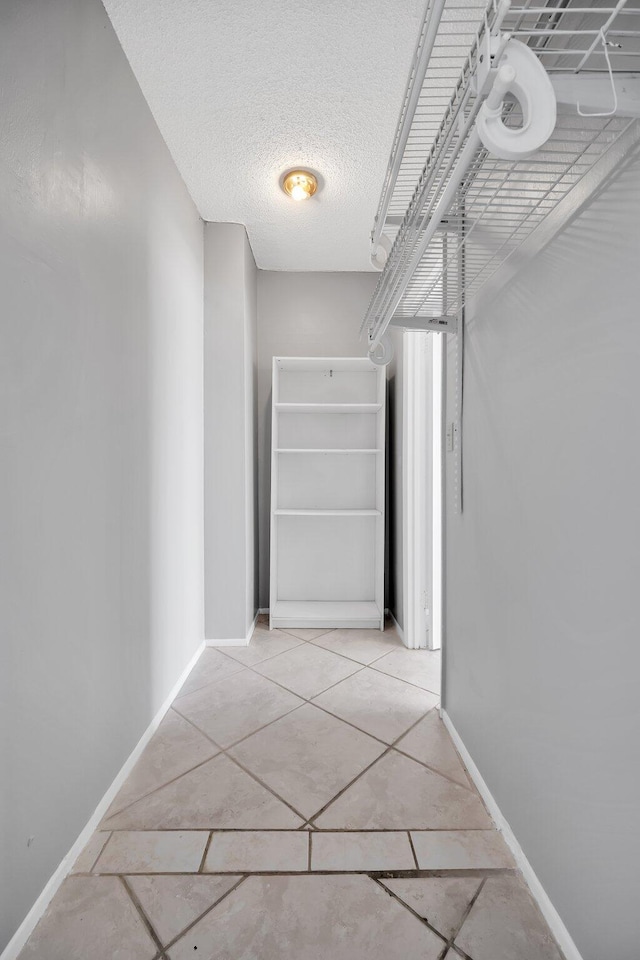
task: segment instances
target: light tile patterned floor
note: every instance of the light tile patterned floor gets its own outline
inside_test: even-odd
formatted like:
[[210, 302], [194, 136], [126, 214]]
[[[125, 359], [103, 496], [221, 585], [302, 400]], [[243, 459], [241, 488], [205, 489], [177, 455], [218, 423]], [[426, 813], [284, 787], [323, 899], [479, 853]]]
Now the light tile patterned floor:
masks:
[[439, 718], [439, 653], [405, 650], [392, 630], [269, 630], [262, 619], [249, 647], [207, 649], [24, 949], [20, 960], [181, 960], [400, 960], [559, 960], [561, 956]]

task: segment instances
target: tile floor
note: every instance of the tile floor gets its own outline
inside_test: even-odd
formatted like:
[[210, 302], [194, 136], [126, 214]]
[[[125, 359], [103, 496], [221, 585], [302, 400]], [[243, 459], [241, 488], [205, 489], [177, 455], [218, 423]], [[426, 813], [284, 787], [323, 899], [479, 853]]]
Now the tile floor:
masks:
[[262, 619], [248, 648], [207, 648], [96, 832], [76, 862], [21, 954], [22, 960], [199, 960], [554, 960], [562, 958], [469, 777], [439, 717], [439, 654], [405, 649], [392, 630], [269, 630]]

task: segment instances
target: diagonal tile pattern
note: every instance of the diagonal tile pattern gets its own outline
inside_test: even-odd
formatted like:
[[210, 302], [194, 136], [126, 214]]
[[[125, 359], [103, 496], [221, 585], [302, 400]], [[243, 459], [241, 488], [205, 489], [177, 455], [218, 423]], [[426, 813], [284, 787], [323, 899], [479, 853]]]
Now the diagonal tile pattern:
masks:
[[163, 875], [147, 876], [138, 875], [125, 877], [126, 883], [132, 894], [138, 901], [144, 914], [154, 929], [161, 943], [165, 945], [174, 940], [227, 894], [240, 880], [241, 876], [208, 876], [196, 874], [192, 875], [167, 876]]
[[69, 877], [62, 885], [20, 955], [20, 960], [85, 960], [90, 957], [94, 960], [112, 960], [117, 956], [131, 960], [152, 960], [158, 953], [157, 946], [119, 878], [115, 877]]
[[269, 631], [265, 624], [258, 624], [252, 637], [251, 643], [247, 646], [229, 647], [224, 649], [227, 656], [246, 666], [253, 666], [296, 647], [303, 643], [303, 640], [291, 634], [278, 630]]
[[364, 665], [368, 665], [390, 652], [405, 649], [396, 634], [391, 631], [387, 631], [383, 633], [378, 630], [360, 629], [338, 629], [322, 634], [313, 640], [314, 644], [358, 662]]
[[314, 702], [337, 716], [387, 743], [392, 743], [438, 703], [438, 697], [431, 693], [420, 689], [366, 667], [316, 698]]
[[523, 882], [517, 877], [491, 877], [486, 880], [461, 929], [455, 940], [455, 945], [477, 960], [562, 960], [558, 948]]
[[393, 751], [386, 754], [361, 776], [313, 822], [320, 829], [348, 828], [357, 830], [372, 829], [392, 830], [399, 828], [421, 830], [490, 829], [492, 823], [479, 797], [412, 760]]
[[216, 755], [220, 751], [209, 739], [172, 709], [170, 709], [107, 812], [107, 817], [113, 814], [200, 764]]
[[218, 650], [211, 647], [206, 647], [178, 694], [178, 698], [202, 688], [208, 684], [228, 677], [242, 669], [242, 665], [236, 662]]
[[217, 744], [225, 748], [249, 735], [303, 703], [300, 698], [254, 672], [243, 670], [240, 674], [236, 674], [221, 682], [207, 686], [189, 695], [180, 697], [177, 707], [182, 717], [190, 721]]
[[230, 755], [238, 760], [305, 816], [310, 817], [316, 813], [370, 764], [380, 756], [385, 749], [384, 745], [311, 704], [307, 704], [284, 717], [247, 739], [230, 751]]
[[440, 960], [561, 960], [556, 946], [515, 869], [511, 854], [490, 819], [438, 715], [439, 654], [406, 650], [393, 630], [270, 630], [261, 616], [249, 647], [206, 649], [96, 832], [87, 843], [20, 956], [20, 960], [180, 960], [196, 956], [203, 960], [318, 960], [391, 960], [409, 957]]
[[436, 709], [430, 712], [404, 736], [395, 744], [396, 749], [423, 763], [427, 766], [463, 786], [473, 788], [461, 760]]
[[272, 793], [225, 756], [218, 756], [105, 821], [105, 829], [118, 830], [230, 829], [295, 828], [305, 822]]
[[256, 667], [257, 672], [283, 686], [302, 697], [310, 699], [348, 677], [360, 669], [359, 665], [345, 658], [313, 645], [306, 645], [284, 653]]
[[448, 940], [454, 937], [460, 928], [468, 910], [483, 881], [476, 877], [425, 877], [415, 878], [383, 879], [382, 884], [393, 893]]
[[417, 650], [407, 650], [403, 648], [390, 652], [373, 663], [374, 669], [430, 691], [436, 695], [440, 695], [441, 651]]
[[192, 960], [196, 949], [199, 960], [230, 958], [234, 960], [318, 960], [322, 956], [334, 960], [405, 960], [418, 957], [422, 960], [438, 960], [444, 945], [442, 940], [396, 902], [389, 899], [377, 884], [366, 876], [302, 876], [298, 877], [250, 877], [168, 951], [169, 960]]

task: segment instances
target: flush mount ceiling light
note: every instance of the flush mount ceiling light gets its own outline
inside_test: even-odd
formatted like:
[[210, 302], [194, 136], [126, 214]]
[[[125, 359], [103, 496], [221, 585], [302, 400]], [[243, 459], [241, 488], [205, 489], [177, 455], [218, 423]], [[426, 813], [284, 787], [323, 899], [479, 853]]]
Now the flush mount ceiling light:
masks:
[[282, 188], [287, 195], [297, 201], [309, 199], [314, 195], [318, 187], [317, 177], [309, 171], [300, 169], [296, 169], [287, 173], [284, 177], [282, 183]]

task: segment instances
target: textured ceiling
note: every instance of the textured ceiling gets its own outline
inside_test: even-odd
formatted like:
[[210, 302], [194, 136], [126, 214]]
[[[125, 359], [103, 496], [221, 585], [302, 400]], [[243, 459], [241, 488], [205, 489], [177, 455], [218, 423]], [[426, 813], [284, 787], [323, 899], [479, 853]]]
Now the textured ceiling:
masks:
[[[368, 241], [421, 18], [424, 0], [178, 0], [104, 0], [105, 6], [160, 129], [203, 219], [245, 223], [259, 268], [280, 270], [370, 270]], [[295, 203], [281, 192], [278, 180], [284, 171], [300, 164], [320, 173], [323, 187], [311, 201]]]

